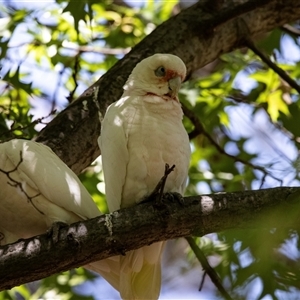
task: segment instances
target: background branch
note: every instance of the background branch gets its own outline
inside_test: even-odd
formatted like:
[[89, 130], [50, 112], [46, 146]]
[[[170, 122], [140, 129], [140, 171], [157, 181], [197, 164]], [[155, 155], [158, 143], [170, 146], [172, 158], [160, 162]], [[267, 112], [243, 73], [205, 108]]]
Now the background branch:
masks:
[[245, 42], [247, 47], [252, 50], [255, 54], [261, 58], [261, 60], [265, 63], [276, 73], [284, 80], [293, 88], [300, 94], [300, 87], [295, 80], [294, 80], [282, 69], [270, 60], [265, 54], [260, 51], [250, 39], [246, 39], [246, 41]]
[[210, 278], [219, 291], [222, 296], [227, 300], [233, 300], [226, 290], [223, 286], [220, 278], [216, 272], [210, 265], [202, 250], [199, 248], [192, 237], [186, 237], [186, 239], [192, 250], [202, 266], [205, 272]]

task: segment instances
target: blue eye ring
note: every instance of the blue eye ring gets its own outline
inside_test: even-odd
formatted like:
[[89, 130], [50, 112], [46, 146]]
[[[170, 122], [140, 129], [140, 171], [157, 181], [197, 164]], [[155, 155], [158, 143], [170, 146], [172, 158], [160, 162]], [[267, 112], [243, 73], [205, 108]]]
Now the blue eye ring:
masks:
[[156, 72], [154, 72], [157, 77], [164, 77], [166, 74], [166, 69], [162, 66], [158, 67], [155, 71]]

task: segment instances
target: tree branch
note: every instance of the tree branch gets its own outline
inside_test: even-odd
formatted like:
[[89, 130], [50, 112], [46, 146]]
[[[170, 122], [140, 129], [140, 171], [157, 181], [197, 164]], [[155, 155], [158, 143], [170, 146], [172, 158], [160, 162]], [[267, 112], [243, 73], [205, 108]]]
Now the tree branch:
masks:
[[[282, 187], [270, 189], [229, 193], [222, 193], [185, 198], [184, 205], [176, 202], [158, 208], [150, 203], [145, 203], [96, 218], [82, 222], [75, 223], [60, 230], [58, 242], [54, 243], [49, 234], [42, 235], [0, 247], [0, 290], [8, 289], [14, 286], [40, 279], [50, 275], [99, 260], [160, 241], [192, 235], [201, 236], [213, 232], [217, 232], [237, 228], [242, 229], [259, 228], [293, 227], [299, 221], [300, 187], [293, 188]], [[106, 224], [111, 224], [109, 229]]]
[[247, 47], [252, 50], [255, 54], [261, 58], [261, 60], [265, 63], [276, 73], [284, 80], [293, 88], [300, 94], [300, 87], [295, 80], [292, 79], [285, 71], [270, 60], [269, 57], [268, 57], [258, 49], [252, 41], [248, 39], [247, 38], [245, 42]]
[[243, 18], [249, 29], [247, 38], [251, 39], [260, 34], [299, 18], [300, 12], [300, 2], [292, 0], [249, 0], [245, 2], [234, 2], [226, 0], [219, 4], [218, 10], [212, 10], [209, 6], [209, 1], [200, 1], [162, 24], [129, 52], [123, 59], [119, 61], [81, 96], [53, 120], [42, 130], [36, 140], [46, 144], [70, 167], [78, 174], [100, 154], [97, 144], [97, 138], [100, 131], [100, 127], [98, 115], [97, 102], [102, 116], [104, 115], [108, 105], [117, 100], [121, 96], [124, 83], [136, 63], [146, 57], [159, 52], [171, 53], [180, 56], [186, 64], [189, 76], [194, 71], [214, 60], [222, 53], [229, 52], [238, 47], [243, 46], [239, 28], [239, 18]]
[[201, 264], [205, 272], [205, 274], [208, 274], [210, 278], [219, 291], [222, 296], [227, 300], [233, 300], [226, 290], [223, 286], [220, 278], [216, 272], [210, 265], [202, 250], [198, 247], [195, 241], [192, 237], [186, 237], [186, 239], [189, 245], [193, 251], [195, 255]]

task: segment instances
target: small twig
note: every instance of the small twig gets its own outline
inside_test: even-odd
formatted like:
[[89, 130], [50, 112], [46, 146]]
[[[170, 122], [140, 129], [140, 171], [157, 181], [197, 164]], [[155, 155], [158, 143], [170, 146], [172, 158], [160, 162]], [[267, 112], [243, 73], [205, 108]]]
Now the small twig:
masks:
[[[11, 133], [16, 130], [18, 130], [22, 131], [30, 127], [34, 126], [38, 124], [44, 124], [46, 125], [48, 123], [44, 123], [43, 120], [46, 119], [55, 113], [56, 113], [56, 110], [51, 110], [51, 112], [46, 116], [39, 118], [24, 126], [19, 125], [21, 126], [13, 127], [13, 126], [15, 123], [12, 124], [10, 129], [5, 131], [1, 133], [0, 137], [3, 136], [4, 136], [9, 133]], [[6, 139], [7, 142], [10, 139]]]
[[226, 99], [234, 101], [236, 103], [242, 103], [253, 106], [253, 107], [258, 108], [263, 107], [263, 105], [258, 103], [252, 102], [249, 101], [246, 96], [241, 95], [235, 96], [237, 95], [230, 95], [226, 96]]
[[[62, 48], [64, 49], [71, 50], [78, 52], [86, 52], [98, 54], [107, 55], [124, 55], [130, 52], [131, 48], [110, 48], [91, 46], [82, 46], [78, 47], [74, 46], [75, 47], [70, 46], [66, 46]], [[28, 45], [28, 43], [24, 42], [25, 43], [13, 44], [9, 47], [11, 48], [19, 48]], [[41, 45], [38, 41], [33, 41], [31, 45], [35, 46], [39, 46]]]
[[207, 276], [207, 272], [204, 270], [202, 278], [200, 282], [199, 289], [199, 291], [201, 291], [204, 285], [206, 274]]
[[169, 174], [174, 170], [175, 166], [174, 164], [171, 168], [170, 168], [168, 164], [166, 164], [165, 167], [165, 171], [164, 175], [161, 180], [161, 185], [159, 195], [158, 201], [160, 202], [162, 198], [163, 194], [166, 181]]
[[79, 47], [73, 47], [67, 46], [69, 47], [64, 47], [64, 49], [72, 50], [81, 52], [82, 53], [88, 52], [91, 53], [106, 55], [124, 55], [128, 53], [131, 49], [132, 48], [105, 48], [90, 46], [82, 46], [78, 48]]
[[[171, 169], [168, 164], [165, 164], [165, 171], [163, 176], [158, 183], [150, 195], [147, 199], [156, 199], [157, 202], [161, 202], [163, 195], [165, 185], [168, 175], [174, 170], [175, 166], [176, 165], [172, 165]], [[158, 199], [157, 197], [158, 194]]]
[[295, 135], [280, 124], [278, 123], [274, 123], [272, 124], [276, 127], [275, 128], [279, 130], [292, 141], [299, 144], [300, 142], [300, 137], [295, 136]]
[[13, 187], [19, 188], [24, 195], [25, 195], [27, 199], [38, 212], [44, 215], [44, 213], [36, 207], [32, 200], [40, 195], [40, 193], [37, 194], [31, 197], [29, 196], [25, 190], [24, 190], [21, 182], [19, 182], [12, 178], [10, 174], [18, 170], [19, 167], [23, 161], [22, 151], [20, 151], [20, 160], [17, 165], [13, 169], [9, 171], [5, 171], [0, 168], [0, 172], [1, 172], [6, 175], [11, 182], [7, 181], [9, 182], [6, 183]]
[[297, 82], [290, 77], [286, 72], [270, 60], [270, 58], [263, 53], [258, 49], [250, 38], [250, 31], [247, 24], [244, 19], [240, 18], [238, 19], [237, 20], [237, 27], [239, 32], [240, 30], [239, 36], [240, 34], [240, 44], [247, 47], [253, 51], [256, 55], [276, 73], [293, 88], [300, 94], [300, 87]]
[[282, 30], [295, 37], [299, 37], [300, 35], [300, 31], [299, 29], [288, 24], [286, 24], [280, 27]]
[[258, 56], [259, 56], [264, 63], [265, 63], [275, 72], [285, 81], [300, 94], [300, 87], [295, 80], [292, 79], [284, 70], [279, 67], [274, 63], [263, 53], [258, 49], [250, 39], [246, 38], [245, 41], [245, 45], [250, 49]]
[[73, 70], [72, 74], [72, 78], [74, 82], [75, 87], [74, 88], [70, 93], [69, 96], [66, 97], [69, 102], [71, 103], [73, 101], [75, 92], [78, 86], [77, 80], [77, 76], [79, 71], [80, 65], [80, 52], [78, 52], [78, 53], [75, 57], [75, 61]]
[[221, 280], [217, 273], [216, 272], [210, 265], [201, 249], [199, 248], [192, 237], [188, 237], [184, 238], [186, 239], [194, 253], [197, 258], [201, 264], [204, 270], [208, 275], [223, 297], [227, 300], [233, 300], [229, 294], [227, 292], [222, 284]]
[[194, 137], [200, 134], [203, 134], [218, 151], [222, 154], [234, 160], [234, 161], [242, 163], [254, 169], [258, 170], [264, 174], [262, 184], [263, 184], [267, 175], [280, 182], [282, 182], [282, 180], [273, 176], [273, 175], [266, 171], [265, 168], [257, 165], [255, 165], [248, 161], [236, 156], [230, 154], [225, 151], [209, 134], [204, 128], [196, 114], [192, 111], [187, 108], [184, 104], [182, 104], [182, 108], [185, 115], [190, 119], [193, 124], [195, 128], [191, 133]]

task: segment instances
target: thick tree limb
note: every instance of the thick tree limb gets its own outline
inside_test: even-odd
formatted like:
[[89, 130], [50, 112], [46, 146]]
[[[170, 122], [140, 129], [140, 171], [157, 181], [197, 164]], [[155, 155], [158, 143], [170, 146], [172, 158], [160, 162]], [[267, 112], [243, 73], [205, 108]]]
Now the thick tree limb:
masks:
[[[223, 193], [185, 198], [185, 205], [175, 202], [158, 209], [149, 202], [83, 222], [74, 223], [69, 227], [61, 228], [57, 244], [46, 234], [25, 240], [21, 240], [13, 244], [0, 247], [0, 290], [8, 289], [21, 284], [46, 277], [53, 274], [86, 264], [150, 244], [154, 242], [192, 235], [201, 236], [213, 232], [218, 232], [230, 229], [246, 229], [262, 227], [266, 228], [287, 227], [295, 227], [299, 220], [300, 208], [300, 187], [290, 188], [283, 187], [279, 188], [231, 193]], [[108, 229], [107, 224], [112, 224]]]
[[122, 86], [136, 63], [148, 56], [158, 52], [172, 53], [181, 57], [187, 65], [188, 76], [194, 71], [217, 58], [221, 54], [243, 46], [244, 37], [240, 35], [245, 31], [239, 29], [239, 19], [243, 17], [243, 23], [247, 24], [249, 30], [247, 39], [251, 39], [258, 35], [295, 20], [299, 18], [300, 12], [300, 2], [292, 0], [252, 0], [237, 2], [225, 0], [213, 9], [208, 1], [201, 1], [177, 15], [162, 24], [134, 48], [93, 85], [78, 99], [56, 117], [39, 135], [36, 140], [46, 144], [52, 148], [61, 159], [77, 173], [86, 167], [100, 154], [97, 145], [97, 140], [100, 130], [96, 101], [103, 116], [108, 105], [118, 99], [122, 93]]

